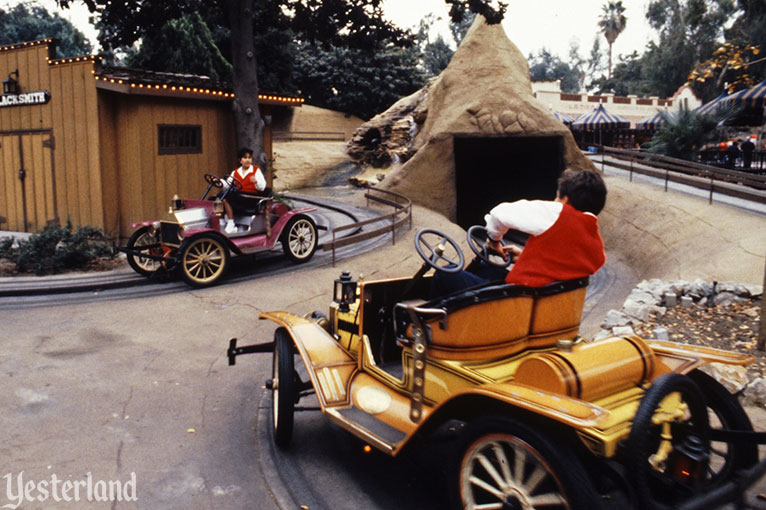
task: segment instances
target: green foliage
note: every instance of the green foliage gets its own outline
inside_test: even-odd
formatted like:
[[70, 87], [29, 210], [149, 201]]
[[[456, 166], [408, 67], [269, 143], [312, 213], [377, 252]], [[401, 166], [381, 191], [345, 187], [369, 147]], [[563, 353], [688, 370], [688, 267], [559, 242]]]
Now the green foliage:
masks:
[[662, 125], [649, 142], [647, 148], [648, 152], [695, 162], [698, 151], [706, 144], [716, 140], [719, 136], [718, 127], [738, 113], [737, 109], [733, 107], [721, 107], [712, 115], [701, 115], [682, 107], [676, 112], [661, 112], [664, 120]]
[[[647, 18], [651, 26], [659, 32], [659, 41], [650, 43], [642, 60], [642, 71], [653, 92], [660, 97], [668, 97], [686, 82], [689, 73], [701, 62], [711, 57], [724, 33], [724, 27], [733, 15], [735, 7], [732, 0], [654, 0], [648, 5]], [[700, 95], [700, 90], [695, 86], [695, 91]]]
[[0, 8], [0, 44], [11, 44], [49, 38], [54, 38], [58, 40], [57, 51], [59, 57], [68, 57], [88, 55], [92, 52], [92, 46], [83, 33], [78, 30], [67, 20], [55, 13], [51, 15], [45, 8], [35, 5], [19, 4], [6, 11]]
[[569, 64], [564, 62], [558, 57], [552, 54], [546, 49], [541, 49], [536, 56], [529, 55], [530, 76], [532, 81], [550, 81], [561, 80], [561, 89], [563, 92], [572, 93], [579, 91], [580, 85], [580, 73]]
[[106, 237], [101, 230], [90, 226], [81, 227], [74, 231], [70, 222], [66, 226], [52, 225], [47, 226], [26, 240], [20, 240], [15, 243], [13, 238], [6, 238], [0, 239], [0, 257], [8, 260], [14, 264], [16, 271], [23, 273], [33, 272], [39, 275], [58, 273], [66, 269], [72, 269], [83, 268], [93, 261], [100, 258], [114, 258], [116, 253]]
[[231, 65], [222, 55], [215, 43], [211, 32], [199, 13], [195, 12], [168, 21], [158, 32], [146, 34], [139, 51], [128, 57], [126, 62], [128, 66], [158, 71], [206, 75], [217, 81], [229, 81], [231, 77]]
[[653, 95], [648, 82], [644, 77], [642, 66], [641, 58], [635, 50], [632, 54], [625, 56], [621, 55], [619, 61], [614, 67], [611, 78], [602, 77], [593, 81], [592, 86], [596, 89], [599, 94], [612, 93], [618, 96], [626, 96], [630, 94], [643, 95]]
[[759, 82], [766, 79], [766, 61], [763, 57], [766, 52], [766, 0], [736, 0], [741, 13], [726, 32], [726, 39], [735, 44], [747, 44], [758, 46], [761, 50], [759, 62], [753, 65], [749, 66], [747, 70], [754, 82]]
[[303, 43], [299, 47], [300, 58], [295, 64], [295, 80], [306, 100], [311, 104], [356, 115], [363, 119], [368, 119], [386, 109], [397, 100], [416, 91], [426, 83], [425, 73], [419, 66], [418, 53], [416, 49], [404, 49], [389, 45], [373, 50], [332, 47], [328, 49], [313, 44]]

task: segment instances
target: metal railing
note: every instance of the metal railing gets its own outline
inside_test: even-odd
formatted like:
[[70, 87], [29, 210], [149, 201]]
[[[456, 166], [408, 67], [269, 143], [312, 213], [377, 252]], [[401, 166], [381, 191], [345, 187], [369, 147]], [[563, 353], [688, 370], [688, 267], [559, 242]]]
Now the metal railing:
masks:
[[[720, 168], [670, 157], [633, 150], [618, 149], [605, 146], [599, 146], [600, 163], [603, 171], [605, 165], [629, 171], [631, 182], [633, 178], [633, 172], [657, 178], [664, 179], [666, 192], [670, 181], [691, 186], [705, 190], [709, 190], [709, 202], [712, 203], [714, 192], [725, 195], [761, 203], [766, 203], [766, 176]], [[606, 161], [606, 155], [611, 156], [618, 161]], [[592, 157], [597, 154], [587, 154]]]
[[275, 131], [272, 136], [275, 141], [345, 141], [346, 137], [344, 132], [326, 131]]
[[[412, 201], [404, 196], [394, 192], [368, 187], [365, 196], [368, 205], [372, 201], [392, 206], [395, 211], [390, 214], [338, 227], [332, 229], [332, 240], [321, 245], [324, 251], [332, 251], [332, 264], [335, 268], [336, 249], [373, 238], [384, 234], [391, 233], [393, 245], [396, 241], [396, 229], [408, 221], [408, 229], [412, 228]], [[361, 229], [361, 227], [382, 222], [387, 224], [370, 231], [354, 234], [338, 239], [338, 233], [352, 229]]]

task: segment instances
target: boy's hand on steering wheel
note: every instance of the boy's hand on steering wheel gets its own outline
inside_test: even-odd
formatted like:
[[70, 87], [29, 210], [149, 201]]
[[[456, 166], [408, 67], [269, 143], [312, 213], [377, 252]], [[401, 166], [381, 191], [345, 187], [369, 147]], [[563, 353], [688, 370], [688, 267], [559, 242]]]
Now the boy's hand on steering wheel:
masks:
[[491, 251], [495, 253], [496, 255], [501, 256], [503, 260], [507, 260], [507, 255], [505, 251], [501, 241], [497, 240], [488, 239], [487, 243], [487, 247]]
[[512, 261], [515, 262], [522, 250], [518, 247], [514, 245], [503, 246], [501, 241], [491, 240], [493, 239], [488, 239], [487, 246], [489, 250], [502, 257], [506, 261], [511, 257]]

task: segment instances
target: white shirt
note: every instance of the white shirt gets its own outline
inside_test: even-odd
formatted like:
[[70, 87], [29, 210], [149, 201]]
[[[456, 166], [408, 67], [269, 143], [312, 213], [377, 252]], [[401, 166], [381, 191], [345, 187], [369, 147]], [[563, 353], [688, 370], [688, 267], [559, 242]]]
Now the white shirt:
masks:
[[501, 203], [492, 209], [485, 217], [486, 227], [488, 231], [489, 238], [493, 240], [500, 240], [510, 228], [536, 236], [544, 232], [556, 222], [562, 210], [563, 203], [554, 201], [542, 200], [523, 200]]

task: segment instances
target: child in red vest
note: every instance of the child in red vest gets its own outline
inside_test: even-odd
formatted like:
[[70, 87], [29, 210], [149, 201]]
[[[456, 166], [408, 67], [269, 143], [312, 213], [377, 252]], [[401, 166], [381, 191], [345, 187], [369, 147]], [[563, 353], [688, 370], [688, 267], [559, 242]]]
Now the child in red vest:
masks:
[[[578, 171], [566, 170], [559, 179], [556, 199], [552, 201], [540, 200], [523, 200], [501, 203], [484, 216], [489, 237], [488, 247], [506, 260], [511, 256], [514, 260], [514, 265], [504, 278], [507, 283], [538, 287], [557, 281], [573, 279], [593, 275], [605, 262], [604, 244], [599, 232], [597, 214], [604, 208], [606, 197], [606, 187], [600, 175], [592, 171]], [[442, 295], [491, 281], [484, 275], [480, 276], [467, 271], [456, 273], [437, 273], [433, 279], [431, 295]], [[531, 235], [524, 248], [512, 245], [503, 247], [500, 241], [511, 228]]]
[[253, 165], [253, 153], [251, 149], [244, 148], [239, 151], [239, 158], [241, 166], [233, 171], [224, 181], [228, 186], [234, 179], [238, 182], [239, 188], [230, 190], [224, 202], [225, 211], [228, 217], [228, 221], [225, 229], [226, 233], [233, 233], [237, 231], [234, 221], [234, 209], [244, 209], [255, 206], [258, 202], [253, 202], [254, 198], [259, 200], [257, 193], [264, 191], [267, 184], [262, 172], [258, 166]]

